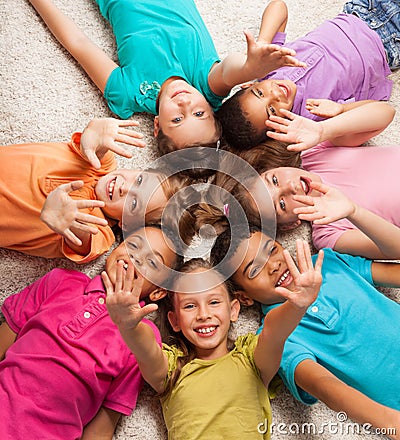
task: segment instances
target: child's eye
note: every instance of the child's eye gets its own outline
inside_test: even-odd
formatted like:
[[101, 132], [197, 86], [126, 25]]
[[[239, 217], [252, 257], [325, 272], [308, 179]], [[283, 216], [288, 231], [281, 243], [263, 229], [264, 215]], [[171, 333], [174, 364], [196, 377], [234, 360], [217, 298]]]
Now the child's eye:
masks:
[[250, 270], [248, 275], [249, 279], [252, 279], [256, 277], [259, 271], [259, 266], [252, 266]]
[[200, 117], [204, 115], [205, 112], [203, 111], [197, 111], [199, 112], [195, 112], [194, 114], [196, 117]]
[[278, 180], [276, 176], [274, 174], [272, 177], [272, 182], [276, 187], [278, 184]]
[[263, 97], [263, 93], [262, 90], [258, 89], [256, 89], [257, 94], [261, 97]]
[[272, 246], [269, 250], [269, 255], [271, 255], [277, 250], [277, 246]]
[[177, 123], [181, 122], [182, 118], [183, 117], [177, 117], [173, 119], [172, 120], [173, 123]]
[[182, 308], [187, 309], [189, 310], [194, 308], [194, 304], [188, 304], [186, 305]]
[[216, 300], [213, 300], [209, 303], [212, 305], [216, 305], [220, 304], [220, 301]]
[[275, 110], [271, 105], [268, 109], [269, 111], [272, 115], [276, 115], [276, 111]]
[[286, 204], [284, 200], [282, 198], [279, 202], [280, 207], [284, 212], [286, 209]]
[[144, 176], [140, 175], [137, 177], [137, 181], [136, 182], [139, 187], [143, 181], [143, 177]]
[[155, 269], [157, 269], [157, 265], [155, 261], [151, 259], [148, 259], [148, 262], [151, 267]]
[[137, 205], [137, 200], [138, 199], [134, 198], [133, 197], [131, 205], [131, 209], [132, 211], [136, 209]]

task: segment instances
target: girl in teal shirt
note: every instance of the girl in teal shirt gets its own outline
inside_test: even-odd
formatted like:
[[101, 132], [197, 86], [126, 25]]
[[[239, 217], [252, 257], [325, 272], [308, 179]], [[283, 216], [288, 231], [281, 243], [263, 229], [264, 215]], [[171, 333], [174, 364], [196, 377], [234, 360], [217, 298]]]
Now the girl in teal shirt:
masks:
[[[97, 0], [101, 13], [110, 23], [115, 34], [119, 61], [119, 66], [96, 45], [64, 14], [49, 0], [30, 0], [32, 4], [58, 40], [80, 64], [103, 93], [111, 110], [125, 120], [136, 112], [146, 112], [156, 115], [154, 122], [154, 133], [158, 140], [161, 154], [189, 146], [216, 146], [221, 136], [221, 130], [213, 115], [234, 85], [259, 77], [281, 66], [306, 66], [293, 58], [295, 51], [270, 44], [277, 29], [271, 29], [271, 38], [262, 36], [257, 42], [249, 32], [245, 33], [247, 41], [247, 55], [232, 54], [220, 62], [211, 37], [197, 9], [193, 0], [149, 0], [145, 1], [123, 0]], [[273, 14], [275, 6], [281, 0], [273, 0], [266, 8]]]

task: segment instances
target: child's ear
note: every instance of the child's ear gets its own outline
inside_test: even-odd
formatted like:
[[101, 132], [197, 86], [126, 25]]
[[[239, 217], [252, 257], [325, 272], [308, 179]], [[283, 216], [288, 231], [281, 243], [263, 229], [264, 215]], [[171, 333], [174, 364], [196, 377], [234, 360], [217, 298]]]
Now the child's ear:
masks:
[[169, 311], [167, 316], [171, 326], [175, 332], [179, 332], [181, 329], [178, 322], [175, 312], [171, 311]]
[[158, 288], [150, 293], [148, 297], [150, 301], [155, 302], [160, 300], [166, 296], [167, 295], [167, 291], [163, 288]]
[[245, 291], [241, 290], [239, 290], [235, 292], [235, 295], [239, 302], [242, 304], [246, 306], [250, 306], [254, 304], [254, 300], [247, 295]]
[[300, 218], [296, 221], [292, 222], [283, 224], [279, 224], [278, 227], [280, 231], [287, 231], [292, 230], [300, 226], [301, 222]]
[[250, 81], [252, 82], [247, 82], [240, 85], [240, 89], [245, 89], [253, 85], [254, 83], [254, 81]]
[[236, 322], [239, 316], [240, 308], [240, 303], [238, 299], [234, 299], [231, 303], [231, 314], [230, 318], [231, 322]]
[[156, 116], [154, 118], [154, 128], [153, 133], [156, 138], [158, 134], [160, 129], [159, 124], [159, 118], [160, 117]]

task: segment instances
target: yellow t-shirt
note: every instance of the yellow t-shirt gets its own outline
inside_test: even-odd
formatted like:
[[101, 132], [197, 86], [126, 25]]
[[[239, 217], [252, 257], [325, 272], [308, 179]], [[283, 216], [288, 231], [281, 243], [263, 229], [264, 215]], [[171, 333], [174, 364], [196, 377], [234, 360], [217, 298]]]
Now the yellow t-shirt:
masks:
[[[259, 336], [252, 334], [248, 334], [237, 339], [233, 350], [221, 358], [214, 360], [206, 360], [195, 359], [184, 366], [172, 392], [161, 401], [169, 440], [223, 440], [245, 440], [270, 439], [269, 430], [271, 423], [271, 411], [268, 391], [262, 381], [254, 361], [254, 352]], [[175, 369], [178, 357], [182, 356], [182, 352], [174, 346], [170, 347], [163, 343], [163, 350], [167, 357], [169, 366], [168, 378]]]

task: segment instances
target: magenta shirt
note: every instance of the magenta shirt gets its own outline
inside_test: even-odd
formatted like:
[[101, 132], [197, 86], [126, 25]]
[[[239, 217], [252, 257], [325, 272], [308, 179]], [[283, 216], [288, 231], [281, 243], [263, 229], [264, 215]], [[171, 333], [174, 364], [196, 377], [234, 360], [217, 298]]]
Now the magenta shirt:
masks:
[[[105, 304], [105, 292], [99, 275], [92, 280], [80, 272], [61, 269], [55, 269], [19, 293], [11, 296], [5, 300], [2, 310], [8, 324], [17, 335], [17, 340], [8, 350], [5, 358], [0, 364], [0, 406], [1, 410], [0, 438], [17, 440], [36, 439], [62, 440], [77, 439], [81, 437], [84, 426], [90, 422], [102, 405], [128, 416], [135, 407], [137, 398], [143, 384], [143, 380], [134, 357], [126, 345], [108, 314]], [[158, 343], [160, 338], [157, 328], [149, 321], [145, 321], [154, 329]]]
[[[306, 98], [323, 98], [343, 103], [367, 99], [380, 100], [389, 100], [392, 88], [392, 81], [386, 78], [391, 72], [386, 60], [385, 50], [378, 34], [372, 30], [361, 20], [355, 16], [342, 13], [333, 19], [323, 22], [320, 26], [303, 37], [284, 45], [295, 50], [297, 54], [297, 58], [307, 64], [308, 68], [283, 67], [267, 75], [264, 79], [289, 79], [296, 83], [297, 91], [292, 112], [317, 121], [321, 119], [305, 109]], [[286, 34], [278, 33], [273, 42], [277, 44], [284, 44]]]
[[[302, 153], [302, 168], [310, 172], [318, 174], [324, 183], [339, 189], [356, 203], [382, 217], [391, 223], [400, 227], [400, 180], [398, 168], [400, 161], [400, 146], [385, 146], [336, 147], [327, 141]], [[312, 225], [312, 238], [317, 249], [325, 247], [334, 248], [337, 241], [344, 232], [357, 229], [348, 219], [342, 219], [327, 225]]]

